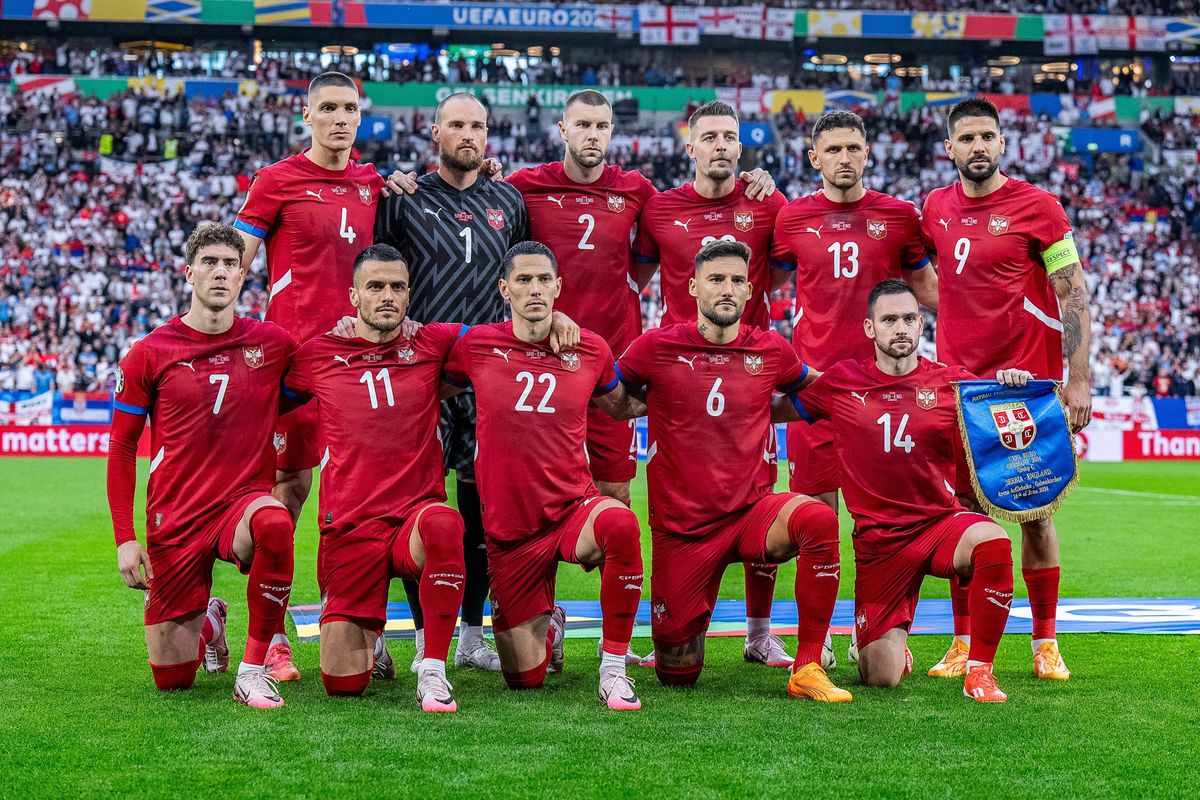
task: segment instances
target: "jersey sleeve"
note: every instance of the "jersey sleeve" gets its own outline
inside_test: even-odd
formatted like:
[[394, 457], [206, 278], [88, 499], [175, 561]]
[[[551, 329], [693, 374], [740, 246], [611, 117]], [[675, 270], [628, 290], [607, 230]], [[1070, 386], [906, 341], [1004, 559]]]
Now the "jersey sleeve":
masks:
[[1034, 247], [1040, 255], [1047, 274], [1052, 276], [1057, 270], [1081, 263], [1073, 237], [1073, 233], [1064, 208], [1056, 197], [1046, 194], [1041, 204], [1041, 212], [1036, 217], [1031, 235]]
[[374, 244], [387, 244], [403, 252], [405, 211], [403, 196], [394, 195], [381, 199], [377, 209], [374, 232]]
[[830, 376], [827, 372], [792, 397], [793, 404], [802, 419], [810, 423], [816, 421], [830, 418], [833, 396]]
[[514, 188], [514, 193], [516, 196], [514, 205], [515, 217], [511, 230], [509, 244], [510, 247], [521, 242], [528, 240], [530, 235], [528, 212], [523, 197]]
[[919, 217], [919, 233], [924, 249], [927, 254], [932, 254], [936, 255], [936, 247], [932, 235], [930, 224], [932, 217], [931, 203], [934, 195], [930, 195], [925, 201]]
[[424, 326], [418, 335], [418, 338], [428, 337], [427, 343], [437, 354], [443, 361], [448, 357], [453, 346], [471, 327], [467, 325], [456, 323], [439, 323], [435, 322]]
[[153, 404], [156, 393], [150, 347], [143, 342], [136, 343], [121, 361], [118, 367], [117, 384], [113, 402], [113, 410], [144, 417], [148, 414]]
[[632, 248], [635, 262], [645, 264], [655, 264], [660, 262], [660, 252], [654, 229], [654, 214], [651, 203], [643, 211], [640, 217], [636, 236]]
[[776, 390], [784, 394], [793, 395], [798, 392], [802, 383], [807, 379], [809, 372], [808, 366], [800, 361], [793, 347], [781, 336], [777, 334], [772, 338], [777, 339], [779, 369]]
[[643, 334], [630, 343], [626, 350], [616, 362], [614, 367], [617, 378], [629, 389], [633, 391], [639, 391], [650, 383], [652, 363], [654, 336]]
[[790, 238], [783, 233], [783, 226], [785, 221], [790, 215], [786, 207], [781, 210], [776, 218], [769, 257], [770, 262], [772, 267], [793, 271], [797, 268], [798, 257], [791, 245]]
[[309, 345], [305, 345], [296, 352], [287, 371], [283, 375], [281, 387], [281, 394], [288, 400], [301, 404], [310, 399], [314, 391], [314, 378], [312, 368], [313, 360], [312, 349]]
[[249, 187], [245, 201], [235, 220], [234, 228], [261, 239], [265, 238], [278, 221], [283, 203], [283, 197], [271, 173], [265, 170], [259, 170], [254, 176]]
[[901, 267], [905, 270], [919, 270], [929, 265], [930, 261], [927, 254], [927, 245], [922, 232], [922, 219], [915, 207], [909, 206], [906, 202], [904, 212], [905, 223], [902, 228], [905, 237], [901, 247]]
[[593, 396], [600, 396], [607, 395], [615, 389], [618, 383], [614, 360], [610, 347], [602, 338], [596, 337], [598, 368], [598, 376], [597, 383], [593, 391]]
[[470, 373], [470, 345], [472, 337], [467, 334], [457, 338], [451, 347], [443, 369], [443, 380], [460, 388], [464, 388], [471, 384]]

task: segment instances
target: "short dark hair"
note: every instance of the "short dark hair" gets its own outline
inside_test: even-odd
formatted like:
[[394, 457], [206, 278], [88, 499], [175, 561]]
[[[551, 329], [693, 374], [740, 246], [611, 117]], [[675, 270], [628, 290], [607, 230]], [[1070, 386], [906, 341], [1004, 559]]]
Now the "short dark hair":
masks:
[[744, 260], [748, 266], [752, 256], [751, 247], [741, 242], [724, 239], [717, 239], [702, 247], [698, 252], [695, 258], [695, 269], [699, 270], [704, 264], [725, 257], [735, 257]]
[[694, 127], [700, 119], [708, 117], [732, 117], [736, 123], [739, 119], [737, 112], [728, 104], [717, 100], [713, 100], [702, 105], [692, 113], [688, 120], [689, 127]]
[[501, 265], [501, 277], [505, 279], [511, 274], [516, 257], [527, 255], [534, 255], [547, 257], [556, 276], [558, 272], [557, 260], [549, 247], [543, 243], [531, 240], [527, 240], [512, 246], [504, 255]]
[[335, 71], [326, 71], [318, 75], [311, 80], [308, 88], [307, 95], [310, 96], [319, 89], [331, 86], [337, 86], [352, 89], [358, 92], [359, 87], [352, 78], [343, 73]]
[[607, 106], [611, 108], [611, 103], [605, 95], [598, 91], [590, 89], [584, 89], [575, 92], [570, 95], [565, 102], [564, 107], [564, 112], [571, 106], [577, 103], [594, 107], [598, 107]]
[[854, 112], [846, 110], [834, 110], [822, 114], [817, 120], [812, 130], [812, 140], [814, 147], [821, 134], [827, 131], [837, 129], [852, 129], [858, 131], [866, 139], [866, 130], [862, 118]]
[[474, 101], [486, 110], [486, 107], [480, 99], [474, 93], [467, 91], [456, 91], [443, 98], [436, 106], [433, 117], [433, 123], [440, 123], [443, 108], [446, 104], [455, 99], [462, 98], [468, 98]]
[[238, 253], [239, 260], [244, 256], [245, 248], [245, 243], [238, 231], [231, 226], [217, 223], [208, 223], [196, 227], [189, 236], [185, 246], [185, 256], [187, 264], [192, 265], [197, 255], [201, 249], [210, 246], [222, 245], [230, 247]]
[[368, 261], [376, 261], [388, 263], [399, 262], [404, 264], [407, 270], [408, 265], [402, 254], [395, 248], [386, 244], [374, 244], [362, 250], [356, 257], [353, 263], [353, 276], [357, 276], [363, 264]]
[[984, 117], [991, 118], [999, 127], [1000, 121], [999, 113], [995, 105], [987, 99], [980, 97], [972, 97], [956, 103], [951, 109], [947, 118], [948, 135], [952, 138], [957, 122], [963, 118], [972, 117]]
[[875, 285], [871, 290], [868, 297], [868, 317], [872, 316], [876, 303], [880, 297], [894, 295], [909, 294], [916, 300], [916, 294], [910, 285], [901, 279], [889, 278]]

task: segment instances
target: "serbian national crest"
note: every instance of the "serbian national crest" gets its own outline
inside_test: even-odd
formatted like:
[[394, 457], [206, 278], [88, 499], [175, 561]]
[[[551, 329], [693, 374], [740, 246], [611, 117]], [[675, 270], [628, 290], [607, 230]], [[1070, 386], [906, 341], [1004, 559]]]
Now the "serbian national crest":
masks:
[[265, 362], [264, 351], [262, 345], [248, 345], [243, 347], [243, 355], [246, 365], [253, 369], [261, 367]]
[[988, 228], [989, 232], [994, 235], [1002, 235], [1008, 231], [1010, 223], [1010, 217], [994, 214], [992, 214], [989, 221]]
[[763, 356], [760, 354], [745, 354], [744, 359], [744, 366], [747, 372], [752, 375], [757, 375], [761, 373], [763, 368]]
[[937, 404], [937, 392], [936, 387], [917, 387], [916, 392], [916, 403], [918, 407], [927, 410], [934, 408]]
[[408, 345], [401, 346], [403, 347], [398, 347], [396, 353], [399, 360], [410, 364], [415, 358], [415, 352], [412, 347]]
[[753, 228], [754, 224], [753, 211], [747, 211], [737, 210], [734, 215], [734, 224], [737, 229], [744, 232], [749, 231]]
[[578, 371], [581, 366], [581, 359], [579, 354], [574, 351], [565, 351], [560, 354], [560, 360], [564, 369], [571, 372]]
[[1000, 440], [1005, 448], [1016, 451], [1026, 449], [1036, 438], [1037, 427], [1025, 402], [1014, 402], [988, 406], [998, 432]]
[[277, 455], [281, 454], [286, 450], [287, 438], [286, 433], [277, 433], [274, 434], [273, 441], [273, 445]]
[[357, 185], [360, 200], [363, 204], [370, 205], [372, 200], [371, 193], [369, 186], [363, 185]]
[[607, 200], [607, 205], [610, 211], [617, 213], [621, 213], [625, 207], [625, 199], [623, 196], [615, 195], [608, 195]]
[[495, 229], [500, 230], [504, 229], [505, 225], [505, 216], [503, 210], [490, 209], [486, 209], [486, 213], [488, 224]]
[[867, 219], [867, 232], [870, 237], [874, 239], [881, 240], [885, 238], [887, 234], [887, 228], [886, 221], [882, 220], [877, 220]]

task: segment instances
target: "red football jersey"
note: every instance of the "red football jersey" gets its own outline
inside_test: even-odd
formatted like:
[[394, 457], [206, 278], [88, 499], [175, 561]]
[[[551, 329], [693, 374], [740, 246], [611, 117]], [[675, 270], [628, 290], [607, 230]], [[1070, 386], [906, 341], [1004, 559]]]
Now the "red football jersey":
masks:
[[442, 448], [438, 435], [440, 409], [439, 394], [443, 365], [463, 326], [456, 324], [431, 323], [423, 327], [415, 339], [399, 338], [380, 345], [360, 338], [344, 339], [326, 333], [301, 345], [284, 380], [283, 393], [298, 399], [313, 397], [318, 404], [318, 436], [325, 448], [320, 481], [319, 521], [321, 534], [340, 534], [374, 519], [401, 526], [415, 507], [431, 501], [446, 501]]
[[135, 344], [121, 362], [113, 408], [130, 414], [149, 414], [152, 452], [146, 509], [148, 538], [165, 545], [184, 540], [193, 530], [193, 525], [237, 497], [255, 491], [271, 491], [275, 483], [275, 449], [272, 441], [279, 403], [280, 380], [297, 347], [291, 336], [277, 325], [238, 317], [229, 331], [211, 336], [187, 326], [178, 315]]
[[1043, 263], [1043, 252], [1073, 235], [1062, 205], [1054, 195], [1012, 177], [1000, 189], [982, 198], [967, 198], [959, 183], [932, 191], [925, 203], [921, 228], [927, 244], [938, 256], [939, 298], [937, 333], [938, 359], [947, 364], [961, 364], [980, 376], [993, 377], [997, 369], [1020, 368], [1032, 372], [1037, 379], [1063, 379], [1062, 326], [1057, 299]]
[[890, 376], [879, 370], [872, 359], [841, 361], [798, 394], [797, 408], [808, 420], [830, 419], [843, 478], [841, 486], [846, 505], [855, 520], [856, 549], [876, 543], [883, 547], [946, 514], [963, 510], [954, 493], [958, 468], [965, 468], [951, 381], [971, 380], [975, 377], [960, 366], [950, 367], [921, 358], [916, 370], [902, 377]]
[[696, 299], [689, 294], [688, 283], [695, 273], [695, 256], [703, 246], [718, 238], [740, 241], [751, 248], [752, 256], [749, 268], [749, 278], [753, 289], [742, 318], [744, 324], [763, 329], [769, 328], [769, 297], [771, 286], [769, 255], [777, 216], [787, 202], [779, 191], [759, 202], [745, 198], [747, 184], [739, 180], [730, 194], [718, 199], [710, 200], [699, 195], [690, 183], [657, 195], [648, 201], [642, 215], [634, 247], [635, 257], [644, 263], [659, 263], [661, 288], [665, 308], [661, 323], [663, 327], [677, 323], [695, 321], [697, 312]]
[[256, 172], [234, 227], [264, 240], [271, 287], [266, 319], [278, 323], [301, 341], [330, 330], [342, 316], [355, 314], [348, 298], [354, 258], [373, 242], [375, 216], [383, 181], [374, 166], [351, 163], [342, 171], [326, 170], [299, 153]]
[[455, 344], [446, 365], [446, 379], [462, 386], [469, 382], [475, 387], [477, 409], [475, 466], [487, 535], [501, 541], [521, 540], [549, 530], [562, 521], [580, 499], [598, 495], [589, 471], [585, 442], [587, 410], [592, 397], [607, 394], [617, 386], [611, 350], [601, 337], [584, 328], [578, 348], [555, 355], [546, 342], [527, 343], [514, 335], [511, 322], [473, 326]]
[[773, 490], [776, 473], [775, 431], [770, 421], [770, 402], [774, 391], [793, 392], [809, 373], [785, 339], [777, 333], [743, 326], [736, 341], [716, 346], [703, 338], [692, 322], [648, 331], [633, 342], [616, 364], [621, 381], [634, 392], [645, 388], [649, 429], [647, 468], [651, 529], [700, 537], [722, 526]]
[[796, 270], [796, 305], [794, 315], [793, 345], [803, 361], [822, 371], [843, 359], [872, 357], [875, 346], [862, 330], [868, 296], [873, 286], [886, 279], [903, 277], [903, 271], [925, 268], [929, 263], [920, 231], [920, 218], [916, 208], [909, 203], [869, 189], [864, 197], [853, 203], [836, 203], [819, 191], [793, 201], [783, 208], [776, 220], [771, 257], [774, 266]]
[[602, 336], [613, 350], [620, 351], [641, 332], [641, 314], [638, 289], [630, 276], [632, 235], [646, 202], [657, 193], [650, 181], [639, 172], [625, 171], [614, 165], [605, 166], [600, 178], [592, 184], [577, 184], [566, 175], [562, 161], [518, 171], [506, 180], [521, 192], [529, 215], [530, 238], [548, 245], [557, 259], [564, 288], [554, 307], [571, 317], [577, 324]]

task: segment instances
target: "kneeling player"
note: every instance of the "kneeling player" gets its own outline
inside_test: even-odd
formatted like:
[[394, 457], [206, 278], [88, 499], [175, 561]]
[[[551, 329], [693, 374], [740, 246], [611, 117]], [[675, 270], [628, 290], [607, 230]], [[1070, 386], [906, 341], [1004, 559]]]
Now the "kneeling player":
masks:
[[[121, 362], [115, 396], [108, 466], [108, 496], [118, 550], [118, 567], [128, 587], [146, 591], [145, 632], [154, 681], [160, 690], [190, 689], [202, 657], [208, 672], [225, 672], [230, 659], [225, 640], [226, 603], [210, 596], [214, 560], [229, 561], [247, 574], [248, 640], [233, 692], [235, 699], [256, 708], [274, 708], [284, 704], [263, 664], [272, 637], [283, 620], [293, 578], [293, 523], [285, 507], [271, 496], [276, 462], [272, 439], [279, 401], [279, 381], [296, 347], [291, 337], [276, 325], [233, 316], [246, 271], [240, 266], [244, 242], [234, 228], [209, 224], [195, 230], [187, 241], [185, 276], [194, 289], [191, 309], [139, 340]], [[137, 445], [148, 415], [152, 419], [150, 479], [148, 484], [146, 550], [136, 540], [133, 521]]]
[[[974, 378], [964, 369], [931, 362], [915, 354], [924, 323], [912, 288], [902, 281], [889, 278], [871, 290], [864, 329], [875, 345], [875, 358], [862, 361], [842, 360], [798, 395], [794, 410], [806, 421], [830, 420], [843, 477], [843, 491], [847, 507], [855, 519], [856, 621], [860, 674], [865, 684], [893, 688], [912, 667], [906, 643], [924, 576], [929, 574], [967, 584], [973, 629], [964, 694], [980, 702], [1006, 701], [992, 674], [992, 663], [1008, 617], [1013, 591], [1012, 546], [1004, 530], [987, 516], [966, 511], [953, 493], [957, 470], [965, 469], [951, 382]], [[1003, 370], [996, 377], [1006, 385], [1023, 386], [1032, 375], [1018, 370]]]
[[645, 391], [649, 422], [649, 517], [652, 530], [652, 628], [658, 677], [665, 686], [693, 686], [702, 670], [705, 636], [725, 569], [730, 563], [797, 560], [798, 646], [788, 686], [789, 695], [829, 702], [850, 702], [851, 694], [833, 685], [820, 665], [822, 647], [836, 601], [840, 572], [837, 516], [830, 507], [805, 495], [773, 492], [776, 476], [775, 433], [770, 419], [772, 392], [793, 393], [812, 379], [788, 342], [779, 334], [739, 324], [752, 290], [748, 277], [751, 250], [743, 243], [718, 240], [703, 247], [696, 256], [690, 291], [699, 306], [697, 319], [647, 332], [633, 342], [617, 364], [621, 381], [633, 392]]
[[419, 593], [425, 616], [425, 651], [418, 668], [417, 696], [423, 711], [450, 712], [457, 710], [445, 672], [445, 661], [463, 592], [463, 518], [447, 505], [438, 427], [441, 375], [445, 358], [465, 326], [434, 323], [424, 327], [415, 339], [404, 338], [401, 327], [409, 304], [409, 273], [401, 254], [389, 245], [376, 245], [363, 250], [355, 259], [350, 301], [357, 310], [352, 339], [325, 333], [302, 344], [283, 383], [289, 399], [317, 398], [318, 437], [325, 445], [320, 486], [318, 580], [323, 600], [321, 622], [321, 671], [329, 695], [361, 695], [374, 674], [394, 678], [396, 670], [382, 642], [390, 578], [419, 579]]
[[552, 604], [559, 561], [601, 569], [602, 647], [599, 694], [611, 710], [635, 710], [641, 707], [624, 667], [644, 577], [636, 516], [620, 501], [600, 496], [591, 478], [584, 443], [589, 402], [593, 400], [613, 416], [636, 416], [634, 404], [617, 382], [611, 353], [603, 339], [584, 329], [578, 347], [555, 354], [549, 344], [552, 306], [562, 287], [553, 253], [539, 242], [525, 242], [512, 247], [504, 257], [498, 290], [511, 305], [512, 322], [472, 327], [453, 347], [446, 369], [446, 379], [456, 385], [474, 384], [478, 412], [476, 469], [483, 506], [491, 585], [493, 630], [503, 673], [510, 689], [540, 688], [549, 666], [561, 666], [565, 614]]

